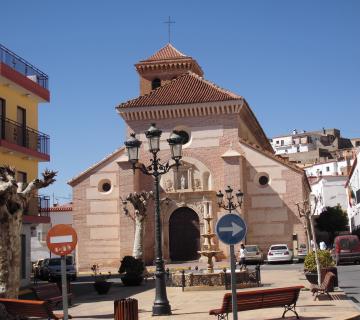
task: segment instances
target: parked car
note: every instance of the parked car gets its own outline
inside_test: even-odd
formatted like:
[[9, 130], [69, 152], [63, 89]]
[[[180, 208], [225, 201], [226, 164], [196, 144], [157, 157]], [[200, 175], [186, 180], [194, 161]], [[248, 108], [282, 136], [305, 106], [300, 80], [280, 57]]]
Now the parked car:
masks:
[[332, 256], [336, 263], [338, 265], [344, 262], [356, 263], [360, 263], [360, 242], [358, 236], [354, 235], [344, 235], [338, 236], [334, 239], [334, 246], [331, 252]]
[[267, 256], [267, 261], [268, 263], [275, 262], [291, 262], [293, 257], [293, 254], [286, 244], [275, 244], [270, 246]]
[[263, 263], [263, 254], [258, 245], [245, 245], [246, 252], [246, 262], [249, 263]]
[[[45, 259], [43, 269], [43, 279], [50, 281], [57, 280], [61, 279], [61, 258], [52, 258], [48, 259]], [[69, 278], [72, 280], [76, 280], [77, 276], [76, 270], [74, 265], [72, 261], [72, 257], [68, 257], [66, 260], [66, 272], [67, 278]]]
[[305, 258], [308, 252], [306, 244], [301, 243], [301, 244], [298, 245], [297, 255], [297, 259], [300, 261], [304, 261]]
[[39, 264], [37, 272], [38, 274], [38, 278], [44, 280], [45, 280], [44, 275], [44, 269], [48, 262], [49, 258], [45, 258], [47, 259], [43, 259], [43, 261]]

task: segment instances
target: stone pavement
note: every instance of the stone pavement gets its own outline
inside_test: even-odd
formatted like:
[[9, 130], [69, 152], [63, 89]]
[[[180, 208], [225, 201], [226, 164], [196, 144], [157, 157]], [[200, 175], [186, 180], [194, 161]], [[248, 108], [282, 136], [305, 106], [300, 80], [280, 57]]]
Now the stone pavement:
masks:
[[[145, 284], [139, 287], [124, 287], [119, 283], [114, 283], [108, 295], [103, 296], [97, 295], [92, 288], [83, 294], [74, 299], [75, 305], [68, 311], [74, 318], [89, 319], [109, 319], [113, 318], [113, 300], [129, 297], [137, 299], [139, 304], [139, 319], [154, 319], [151, 314], [152, 305], [154, 298], [154, 281], [150, 280]], [[215, 316], [210, 316], [207, 312], [211, 309], [220, 307], [225, 290], [201, 291], [188, 291], [182, 292], [180, 288], [169, 287], [167, 291], [173, 314], [170, 316], [161, 317], [161, 319], [172, 319], [176, 320], [187, 319], [211, 319], [216, 320]], [[332, 293], [332, 301], [325, 297], [318, 301], [314, 301], [310, 291], [301, 291], [296, 309], [301, 319], [311, 320], [312, 319], [360, 319], [360, 312], [350, 300], [346, 296], [341, 290]], [[293, 285], [303, 285], [308, 288], [309, 285], [303, 274], [297, 270], [262, 270], [262, 278], [263, 288], [277, 287], [281, 287]], [[239, 319], [244, 320], [274, 320], [281, 319], [283, 308], [265, 309], [239, 312]], [[297, 319], [290, 311], [286, 315], [286, 319]], [[241, 289], [244, 290], [254, 290], [252, 289]]]

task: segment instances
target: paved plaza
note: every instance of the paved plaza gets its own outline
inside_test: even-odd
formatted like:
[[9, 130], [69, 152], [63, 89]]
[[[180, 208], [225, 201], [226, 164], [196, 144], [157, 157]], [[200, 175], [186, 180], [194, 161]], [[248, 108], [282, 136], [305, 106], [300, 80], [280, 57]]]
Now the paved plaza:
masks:
[[[139, 319], [152, 319], [151, 311], [155, 293], [154, 286], [154, 280], [150, 280], [141, 286], [137, 287], [125, 287], [119, 282], [115, 282], [108, 295], [103, 296], [97, 295], [91, 286], [91, 282], [80, 282], [73, 285], [75, 295], [74, 306], [68, 311], [74, 318], [89, 319], [109, 319], [113, 318], [113, 300], [130, 297], [137, 299], [139, 304]], [[167, 291], [173, 314], [170, 316], [161, 317], [161, 319], [216, 319], [215, 317], [208, 314], [209, 310], [220, 307], [225, 290], [188, 291], [182, 292], [181, 288], [170, 287]], [[310, 291], [305, 290], [300, 292], [300, 295], [296, 309], [302, 319], [360, 319], [360, 311], [350, 299], [340, 290], [331, 293], [332, 301], [326, 297], [320, 298], [320, 301], [314, 301]], [[262, 278], [263, 288], [271, 288], [298, 285], [303, 285], [308, 288], [309, 284], [300, 270], [262, 270]], [[246, 320], [262, 319], [267, 320], [281, 319], [283, 308], [267, 309], [239, 312], [239, 319]], [[289, 311], [285, 319], [296, 319], [296, 317]], [[81, 291], [81, 295], [76, 293]], [[242, 289], [245, 290], [254, 290], [252, 289]]]

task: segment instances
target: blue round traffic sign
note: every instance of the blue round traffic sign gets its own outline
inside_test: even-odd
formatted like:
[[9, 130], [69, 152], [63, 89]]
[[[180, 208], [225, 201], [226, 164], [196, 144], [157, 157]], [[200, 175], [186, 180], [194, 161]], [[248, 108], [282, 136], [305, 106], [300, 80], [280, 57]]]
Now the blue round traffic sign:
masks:
[[218, 237], [222, 242], [226, 244], [233, 245], [238, 243], [245, 238], [247, 231], [247, 227], [244, 220], [238, 215], [234, 214], [226, 214], [219, 219], [216, 225], [216, 233]]

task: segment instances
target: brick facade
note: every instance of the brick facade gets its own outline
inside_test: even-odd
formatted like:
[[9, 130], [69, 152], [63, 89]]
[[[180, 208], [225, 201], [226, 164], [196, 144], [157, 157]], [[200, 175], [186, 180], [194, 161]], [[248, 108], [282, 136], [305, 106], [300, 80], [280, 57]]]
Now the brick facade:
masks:
[[[226, 213], [216, 206], [216, 192], [230, 185], [235, 191], [241, 189], [245, 193], [243, 206], [240, 212], [248, 224], [248, 232], [245, 242], [249, 244], [259, 244], [264, 251], [273, 243], [285, 243], [293, 248], [293, 237], [297, 237], [299, 243], [306, 243], [302, 221], [298, 219], [295, 203], [303, 201], [309, 191], [308, 185], [304, 179], [304, 173], [293, 165], [277, 158], [269, 150], [269, 144], [255, 117], [244, 100], [236, 100], [230, 108], [218, 101], [219, 108], [210, 102], [191, 104], [185, 107], [192, 111], [184, 111], [182, 117], [169, 117], [165, 111], [179, 106], [165, 106], [156, 113], [152, 112], [152, 107], [130, 110], [119, 110], [120, 115], [126, 120], [126, 136], [133, 131], [143, 143], [140, 152], [140, 159], [145, 164], [149, 164], [149, 154], [144, 133], [152, 121], [162, 130], [160, 158], [164, 162], [170, 159], [170, 151], [166, 140], [174, 129], [187, 131], [191, 140], [183, 146], [183, 165], [178, 171], [172, 170], [161, 178], [161, 197], [169, 200], [161, 204], [164, 258], [169, 262], [171, 246], [169, 238], [171, 213], [180, 208], [187, 207], [194, 211], [199, 218], [199, 236], [204, 230], [204, 214], [212, 214], [214, 226], [219, 217]], [[104, 267], [112, 269], [118, 268], [122, 257], [132, 253], [135, 223], [130, 216], [123, 213], [120, 198], [124, 199], [132, 191], [153, 190], [153, 179], [138, 172], [134, 174], [127, 160], [124, 148], [119, 150], [69, 182], [73, 188], [74, 208], [74, 226], [79, 234], [78, 255], [78, 266], [80, 270], [89, 270], [91, 264], [98, 263]], [[144, 260], [151, 265], [154, 257], [154, 206], [150, 200], [145, 230]], [[217, 247], [223, 252], [218, 258], [228, 258], [228, 247], [215, 240]], [[102, 183], [107, 181], [111, 184], [111, 190], [106, 192], [101, 191]], [[264, 186], [259, 183], [259, 178], [265, 175], [269, 180]], [[143, 91], [148, 80], [141, 77]], [[186, 180], [186, 186], [181, 187], [180, 178]], [[165, 71], [166, 77], [162, 80], [167, 81], [170, 76]], [[211, 114], [210, 107], [218, 113]]]

